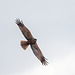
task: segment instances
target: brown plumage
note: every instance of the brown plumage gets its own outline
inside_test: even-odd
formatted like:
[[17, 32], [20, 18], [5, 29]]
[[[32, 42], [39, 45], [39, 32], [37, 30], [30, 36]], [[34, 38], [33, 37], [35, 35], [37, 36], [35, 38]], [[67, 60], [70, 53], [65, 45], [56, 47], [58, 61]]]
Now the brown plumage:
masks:
[[23, 22], [18, 19], [16, 19], [16, 23], [20, 29], [22, 33], [27, 40], [28, 41], [21, 41], [21, 43], [20, 43], [23, 49], [26, 50], [26, 48], [30, 45], [32, 50], [36, 57], [40, 60], [43, 65], [47, 65], [48, 62], [46, 60], [41, 51], [36, 42], [38, 40], [34, 38], [31, 33], [26, 27], [27, 26], [24, 26]]

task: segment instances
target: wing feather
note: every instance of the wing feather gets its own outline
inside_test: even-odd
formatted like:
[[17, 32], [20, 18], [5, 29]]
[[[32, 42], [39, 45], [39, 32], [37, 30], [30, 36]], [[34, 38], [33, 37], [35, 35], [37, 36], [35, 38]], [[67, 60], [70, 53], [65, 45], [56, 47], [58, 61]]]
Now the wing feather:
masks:
[[32, 50], [36, 57], [40, 60], [43, 65], [47, 65], [48, 62], [47, 62], [45, 57], [43, 55], [39, 47], [38, 46], [36, 42], [35, 44], [31, 45]]
[[28, 40], [34, 37], [32, 35], [31, 33], [26, 26], [25, 27], [22, 21], [19, 20], [21, 19], [16, 19], [16, 23], [20, 29], [25, 38]]

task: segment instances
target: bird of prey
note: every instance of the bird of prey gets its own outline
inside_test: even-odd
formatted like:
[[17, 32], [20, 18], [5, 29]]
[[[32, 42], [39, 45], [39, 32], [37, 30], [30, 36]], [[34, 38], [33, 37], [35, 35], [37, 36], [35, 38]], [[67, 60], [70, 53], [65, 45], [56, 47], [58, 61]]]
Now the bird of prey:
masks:
[[27, 40], [28, 41], [23, 41], [21, 40], [20, 44], [23, 49], [26, 50], [26, 48], [30, 45], [32, 50], [36, 57], [40, 60], [43, 65], [47, 65], [48, 62], [47, 62], [45, 57], [43, 55], [39, 47], [38, 46], [36, 41], [38, 40], [34, 38], [31, 33], [28, 29], [23, 23], [24, 22], [19, 19], [16, 19], [16, 22], [15, 22], [18, 26], [24, 36]]

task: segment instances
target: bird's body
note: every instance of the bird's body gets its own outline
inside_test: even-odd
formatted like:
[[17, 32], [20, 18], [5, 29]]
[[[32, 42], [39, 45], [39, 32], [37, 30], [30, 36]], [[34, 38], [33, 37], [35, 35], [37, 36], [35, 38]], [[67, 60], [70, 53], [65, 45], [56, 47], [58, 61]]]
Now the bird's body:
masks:
[[26, 27], [27, 26], [24, 26], [23, 22], [18, 19], [17, 18], [16, 23], [20, 29], [22, 33], [27, 40], [28, 41], [21, 41], [21, 45], [24, 50], [26, 50], [26, 48], [30, 45], [32, 50], [36, 57], [40, 60], [42, 64], [47, 65], [47, 62], [41, 51], [36, 42], [38, 40], [34, 38], [31, 33]]

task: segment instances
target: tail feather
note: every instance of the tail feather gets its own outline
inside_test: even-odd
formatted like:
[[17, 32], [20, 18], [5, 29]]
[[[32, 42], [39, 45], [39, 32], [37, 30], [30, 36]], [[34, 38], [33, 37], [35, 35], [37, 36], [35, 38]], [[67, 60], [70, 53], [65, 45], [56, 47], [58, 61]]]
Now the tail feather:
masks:
[[21, 40], [20, 44], [23, 49], [26, 50], [29, 45], [28, 43], [27, 45], [27, 41], [23, 41]]

